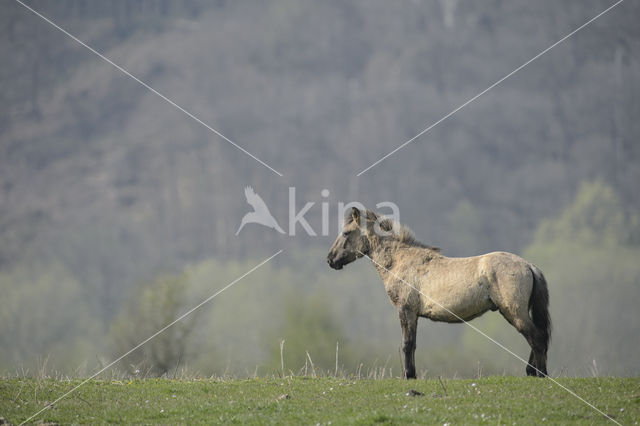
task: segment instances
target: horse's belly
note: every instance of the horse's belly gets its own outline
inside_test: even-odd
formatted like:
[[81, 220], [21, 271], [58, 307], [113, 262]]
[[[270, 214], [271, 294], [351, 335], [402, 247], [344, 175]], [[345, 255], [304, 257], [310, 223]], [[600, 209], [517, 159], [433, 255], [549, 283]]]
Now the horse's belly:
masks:
[[473, 283], [471, 284], [461, 285], [456, 288], [450, 288], [446, 291], [438, 292], [424, 301], [424, 316], [435, 321], [452, 322], [456, 322], [467, 321], [481, 315], [489, 310], [494, 310], [496, 307], [489, 297], [487, 287], [481, 283]]

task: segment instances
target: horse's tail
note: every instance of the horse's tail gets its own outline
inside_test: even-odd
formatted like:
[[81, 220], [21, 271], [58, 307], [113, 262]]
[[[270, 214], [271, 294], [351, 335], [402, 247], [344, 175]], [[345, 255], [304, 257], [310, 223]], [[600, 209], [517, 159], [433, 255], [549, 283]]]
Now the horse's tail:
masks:
[[549, 294], [546, 280], [541, 270], [534, 265], [530, 264], [530, 268], [533, 274], [534, 279], [532, 292], [529, 302], [529, 307], [532, 320], [535, 325], [541, 334], [541, 339], [544, 346], [545, 353], [548, 348], [551, 337], [551, 320], [548, 307], [549, 303]]

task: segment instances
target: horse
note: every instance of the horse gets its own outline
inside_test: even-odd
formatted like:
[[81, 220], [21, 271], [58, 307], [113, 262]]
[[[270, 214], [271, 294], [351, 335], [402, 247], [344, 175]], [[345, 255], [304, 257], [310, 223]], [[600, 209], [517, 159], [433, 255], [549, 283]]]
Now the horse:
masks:
[[409, 228], [370, 210], [353, 207], [345, 216], [343, 229], [331, 247], [327, 257], [328, 265], [336, 271], [362, 257], [369, 258], [380, 276], [390, 301], [398, 310], [403, 340], [402, 349], [404, 356], [404, 379], [416, 379], [415, 356], [417, 323], [419, 317], [447, 323], [467, 322], [489, 311], [498, 311], [526, 340], [531, 348], [526, 370], [528, 376], [547, 377], [546, 359], [551, 335], [551, 321], [548, 308], [549, 298], [547, 283], [540, 269], [517, 255], [505, 252], [494, 252], [473, 257], [459, 258], [442, 256], [440, 249], [418, 242]]

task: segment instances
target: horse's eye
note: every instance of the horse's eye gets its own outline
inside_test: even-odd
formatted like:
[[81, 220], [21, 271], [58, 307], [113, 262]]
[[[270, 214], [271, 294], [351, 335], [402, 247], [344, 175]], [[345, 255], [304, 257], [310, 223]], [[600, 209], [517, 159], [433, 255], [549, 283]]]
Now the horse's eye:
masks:
[[348, 237], [349, 233], [350, 232], [344, 232], [341, 234], [345, 237]]

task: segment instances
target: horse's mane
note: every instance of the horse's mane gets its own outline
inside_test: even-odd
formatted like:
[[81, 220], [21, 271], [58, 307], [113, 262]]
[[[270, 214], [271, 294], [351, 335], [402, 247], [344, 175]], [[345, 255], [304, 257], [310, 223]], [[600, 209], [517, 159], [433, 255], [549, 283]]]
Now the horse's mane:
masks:
[[[407, 226], [399, 223], [385, 216], [379, 216], [374, 212], [367, 209], [365, 212], [367, 221], [374, 221], [379, 220], [380, 229], [387, 232], [391, 232], [389, 237], [408, 245], [428, 249], [438, 253], [442, 250], [440, 248], [425, 244], [416, 239], [412, 230]], [[352, 222], [353, 218], [351, 214], [347, 213], [345, 217], [345, 223], [347, 224]]]

